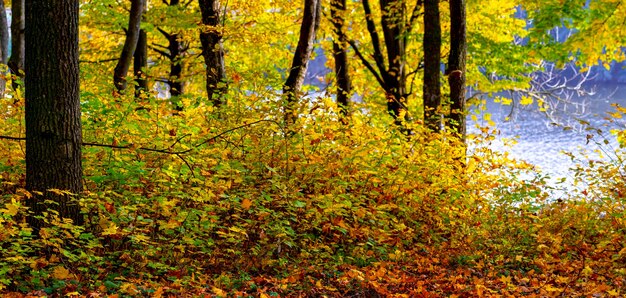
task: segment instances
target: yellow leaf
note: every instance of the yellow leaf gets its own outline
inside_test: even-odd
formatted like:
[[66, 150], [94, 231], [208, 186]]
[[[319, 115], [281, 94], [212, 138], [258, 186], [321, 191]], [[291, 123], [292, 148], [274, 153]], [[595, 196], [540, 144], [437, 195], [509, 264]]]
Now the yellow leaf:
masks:
[[58, 266], [54, 268], [52, 272], [52, 277], [59, 280], [68, 279], [71, 277], [71, 273], [67, 269], [62, 266]]
[[499, 280], [503, 283], [508, 285], [509, 284], [510, 284], [512, 280], [512, 276], [501, 276]]
[[549, 292], [554, 292], [561, 291], [562, 289], [548, 284], [548, 285], [545, 286], [545, 290]]
[[260, 298], [269, 298], [270, 296], [265, 293], [261, 293], [260, 296]]
[[593, 272], [593, 270], [588, 266], [586, 266], [582, 271], [582, 275], [584, 276], [588, 276], [592, 274]]
[[103, 236], [110, 235], [114, 235], [118, 233], [118, 227], [113, 222], [109, 222], [109, 223], [108, 227], [105, 228], [102, 234]]
[[607, 113], [613, 118], [618, 119], [622, 118], [622, 113], [618, 112], [614, 112], [612, 113]]
[[139, 291], [134, 283], [125, 283], [120, 286], [120, 290], [122, 293], [131, 294], [135, 294], [135, 295], [139, 293]]
[[0, 211], [5, 214], [11, 216], [15, 216], [18, 212], [19, 207], [17, 205], [15, 201], [10, 202], [12, 203], [8, 203], [4, 206], [6, 206], [6, 209], [1, 209]]
[[619, 296], [619, 291], [614, 289], [607, 292], [607, 294], [609, 294], [611, 296]]
[[521, 101], [520, 99], [520, 104], [525, 105], [529, 105], [533, 103], [533, 99], [531, 97], [527, 96], [522, 96]]
[[213, 287], [212, 290], [213, 293], [218, 296], [224, 297], [226, 296], [226, 292], [219, 288], [215, 287]]

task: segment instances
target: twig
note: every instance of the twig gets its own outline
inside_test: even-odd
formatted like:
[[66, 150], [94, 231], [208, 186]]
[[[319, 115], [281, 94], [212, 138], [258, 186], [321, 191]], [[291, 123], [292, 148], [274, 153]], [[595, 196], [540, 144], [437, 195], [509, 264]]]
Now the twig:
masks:
[[[179, 155], [185, 154], [190, 152], [196, 148], [198, 148], [223, 136], [227, 134], [242, 128], [248, 127], [256, 124], [266, 122], [273, 123], [282, 128], [280, 124], [274, 120], [266, 119], [262, 119], [247, 123], [243, 124], [233, 128], [226, 130], [195, 145], [191, 148], [183, 150], [177, 151], [172, 151], [172, 147], [177, 143], [183, 138], [187, 136], [186, 135], [178, 139], [171, 145], [167, 148], [157, 149], [158, 148], [140, 147], [135, 147], [135, 144], [119, 145], [105, 144], [89, 142], [83, 142], [82, 145], [85, 146], [101, 147], [115, 149], [132, 149], [153, 152], [166, 154]], [[20, 137], [4, 136], [0, 135], [0, 139], [4, 139], [18, 141], [24, 141], [27, 139], [24, 137]]]

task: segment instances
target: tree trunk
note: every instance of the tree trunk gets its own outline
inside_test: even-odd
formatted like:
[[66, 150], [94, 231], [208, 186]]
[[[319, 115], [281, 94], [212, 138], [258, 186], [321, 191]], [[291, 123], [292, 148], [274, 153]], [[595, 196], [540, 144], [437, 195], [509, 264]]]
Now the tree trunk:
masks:
[[466, 9], [465, 0], [449, 0], [451, 24], [450, 31], [451, 46], [448, 61], [448, 66], [445, 73], [448, 77], [448, 81], [450, 89], [450, 101], [451, 105], [450, 120], [450, 128], [454, 131], [458, 133], [462, 140], [465, 140], [466, 134], [465, 93], [466, 54], [467, 50], [466, 33]]
[[124, 91], [127, 87], [126, 76], [130, 67], [131, 61], [138, 43], [139, 35], [142, 14], [143, 14], [145, 4], [145, 0], [132, 0], [129, 18], [129, 25], [126, 34], [126, 39], [119, 59], [114, 71], [114, 84], [118, 91]]
[[1, 51], [0, 58], [2, 64], [8, 64], [9, 44], [9, 29], [4, 0], [0, 0], [0, 45]]
[[8, 65], [12, 73], [15, 77], [12, 84], [14, 89], [17, 89], [19, 85], [17, 81], [18, 78], [22, 79], [23, 77], [25, 58], [25, 44], [24, 40], [25, 22], [25, 0], [12, 0], [11, 7], [12, 12], [11, 31], [11, 56], [9, 60]]
[[[174, 33], [166, 35], [169, 43], [168, 45], [170, 64], [170, 72], [168, 80], [168, 84], [170, 88], [170, 93], [172, 97], [177, 97], [183, 94], [183, 85], [181, 80], [182, 70], [181, 58], [182, 54], [182, 47], [179, 34]], [[179, 0], [172, 0], [169, 2], [169, 6], [175, 6], [179, 4]]]
[[399, 123], [403, 119], [408, 119], [408, 113], [406, 105], [406, 99], [407, 95], [406, 86], [406, 72], [405, 68], [406, 54], [404, 40], [402, 37], [404, 30], [402, 21], [404, 12], [397, 9], [403, 5], [398, 5], [398, 0], [380, 0], [380, 4], [383, 9], [381, 21], [387, 56], [388, 68], [383, 77], [386, 83], [386, 87], [388, 110], [396, 119]]
[[300, 93], [304, 80], [308, 64], [315, 40], [316, 29], [317, 29], [321, 12], [321, 5], [320, 0], [304, 0], [303, 18], [300, 30], [298, 43], [295, 50], [289, 74], [283, 87], [283, 93], [285, 96], [285, 106], [284, 117], [287, 127], [295, 123], [297, 116], [294, 106], [298, 100], [298, 93]]
[[168, 83], [170, 87], [170, 93], [172, 97], [177, 97], [183, 94], [183, 85], [181, 79], [182, 72], [181, 55], [181, 46], [178, 34], [173, 34], [169, 36], [169, 50], [171, 57], [170, 68], [170, 72], [168, 80]]
[[145, 71], [147, 68], [148, 55], [147, 48], [147, 35], [145, 30], [141, 29], [139, 35], [137, 46], [134, 53], [134, 63], [133, 67], [134, 71], [136, 85], [135, 88], [135, 96], [136, 100], [141, 100], [143, 96], [141, 95], [147, 91], [147, 81]]
[[[81, 146], [82, 142], [79, 84], [78, 20], [79, 12], [79, 1], [42, 0], [27, 0], [25, 13], [28, 26], [25, 32], [26, 52], [25, 62], [26, 132], [26, 187], [34, 196], [27, 201], [31, 212], [28, 221], [36, 231], [45, 223], [39, 218], [48, 207], [57, 211], [60, 217], [72, 219], [75, 224], [83, 224], [83, 219], [76, 201], [71, 200], [72, 196], [50, 191], [50, 189], [65, 190], [78, 195], [82, 190]], [[47, 204], [44, 200], [52, 200], [56, 204]]]
[[431, 130], [436, 132], [440, 130], [441, 120], [440, 110], [441, 98], [440, 79], [441, 55], [441, 33], [439, 7], [439, 0], [425, 0], [424, 5], [424, 36], [423, 40], [424, 50], [424, 72], [423, 85], [424, 119], [426, 126]]
[[216, 107], [221, 106], [224, 102], [223, 96], [227, 89], [227, 85], [225, 72], [224, 51], [222, 41], [220, 9], [220, 4], [219, 0], [199, 0], [199, 4], [201, 12], [203, 27], [200, 34], [200, 39], [202, 47], [202, 54], [204, 58], [206, 66], [206, 87], [209, 101]]
[[[184, 85], [182, 79], [181, 80], [183, 70], [182, 63], [182, 58], [188, 47], [181, 42], [179, 33], [171, 33], [167, 32], [162, 29], [157, 27], [157, 29], [168, 41], [167, 52], [159, 50], [155, 50], [170, 61], [170, 70], [168, 78], [166, 79], [166, 83], [169, 87], [170, 93], [170, 100], [176, 111], [181, 111], [185, 108], [181, 104], [178, 97], [183, 94], [184, 90], [183, 91]], [[169, 2], [165, 2], [168, 6], [173, 7], [178, 6], [181, 2], [178, 0], [170, 0]]]
[[333, 24], [336, 38], [333, 42], [333, 53], [335, 65], [335, 70], [337, 89], [337, 101], [340, 111], [340, 120], [345, 124], [350, 114], [349, 106], [349, 102], [352, 92], [351, 87], [351, 83], [348, 71], [347, 42], [344, 25], [345, 21], [346, 0], [331, 0], [331, 20]]
[[[0, 64], [6, 65], [8, 62], [8, 52], [9, 40], [9, 30], [4, 0], [0, 0]], [[0, 99], [4, 98], [6, 87], [6, 80], [4, 77], [7, 73], [3, 70], [0, 74], [2, 77], [0, 77]], [[0, 69], [4, 70], [4, 66], [0, 66]]]

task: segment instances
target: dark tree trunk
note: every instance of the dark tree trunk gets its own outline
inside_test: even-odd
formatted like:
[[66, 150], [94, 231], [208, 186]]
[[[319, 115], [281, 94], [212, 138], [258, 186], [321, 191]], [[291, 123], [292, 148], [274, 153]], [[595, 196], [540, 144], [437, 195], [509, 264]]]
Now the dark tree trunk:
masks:
[[303, 84], [308, 64], [315, 40], [316, 29], [317, 29], [321, 12], [321, 5], [320, 0], [304, 0], [303, 18], [300, 30], [298, 43], [295, 50], [294, 55], [288, 76], [283, 87], [283, 93], [285, 96], [285, 107], [284, 116], [287, 127], [295, 123], [297, 116], [294, 106], [298, 100], [299, 93]]
[[0, 43], [1, 51], [0, 58], [2, 64], [8, 64], [9, 44], [9, 29], [4, 0], [0, 0]]
[[221, 106], [224, 102], [223, 96], [227, 89], [227, 85], [225, 72], [224, 53], [222, 39], [220, 9], [220, 4], [219, 0], [199, 0], [199, 4], [202, 17], [202, 24], [207, 27], [200, 32], [200, 39], [202, 47], [202, 54], [204, 58], [206, 66], [206, 87], [209, 101], [211, 101], [215, 107]]
[[344, 25], [345, 21], [346, 0], [331, 0], [331, 20], [333, 24], [336, 38], [333, 42], [333, 53], [335, 65], [335, 69], [337, 89], [337, 103], [340, 109], [340, 120], [345, 124], [350, 114], [349, 103], [352, 92], [351, 83], [348, 71], [347, 42]]
[[170, 93], [172, 97], [177, 97], [183, 94], [183, 86], [181, 78], [182, 72], [181, 55], [182, 51], [181, 45], [178, 34], [173, 34], [169, 36], [169, 46], [168, 48], [171, 56], [170, 71], [168, 82], [170, 89]]
[[134, 53], [134, 63], [133, 67], [134, 71], [136, 85], [135, 88], [135, 96], [136, 100], [142, 99], [142, 94], [147, 91], [147, 81], [145, 71], [147, 68], [148, 55], [147, 48], [147, 35], [145, 30], [141, 29], [139, 35], [137, 46]]
[[[176, 110], [181, 111], [185, 108], [181, 106], [181, 104], [178, 97], [184, 93], [184, 85], [182, 79], [183, 66], [181, 62], [184, 55], [188, 47], [187, 45], [180, 41], [180, 34], [167, 32], [160, 28], [156, 28], [168, 41], [167, 51], [155, 50], [170, 61], [170, 70], [169, 75], [166, 81], [169, 87], [172, 105], [173, 104]], [[168, 4], [171, 8], [180, 4], [180, 0], [170, 0]]]
[[383, 77], [386, 82], [387, 88], [386, 87], [388, 110], [397, 120], [402, 115], [407, 118], [406, 98], [407, 96], [406, 85], [406, 73], [405, 68], [406, 54], [404, 40], [402, 36], [404, 30], [402, 22], [404, 12], [397, 9], [402, 5], [398, 5], [398, 0], [380, 0], [380, 4], [383, 10], [381, 21], [385, 43], [387, 55], [388, 68]]
[[11, 7], [12, 12], [11, 31], [11, 56], [9, 60], [8, 65], [12, 73], [16, 78], [13, 82], [13, 88], [17, 89], [19, 85], [17, 82], [17, 78], [23, 78], [25, 54], [24, 29], [25, 27], [25, 5], [24, 0], [12, 0]]
[[126, 34], [126, 39], [119, 59], [114, 71], [114, 84], [118, 91], [124, 91], [127, 87], [126, 77], [138, 42], [142, 14], [143, 14], [145, 4], [145, 0], [132, 0], [129, 18], [129, 25]]
[[[4, 0], [0, 0], [0, 59], [0, 63], [6, 65], [8, 62], [8, 58], [9, 34], [9, 30]], [[4, 77], [7, 73], [3, 71], [0, 73], [3, 77], [0, 77], [0, 99], [4, 98], [6, 87], [6, 80]], [[0, 66], [1, 70], [4, 66]]]
[[[64, 190], [78, 195], [82, 190], [81, 146], [82, 142], [79, 85], [78, 21], [79, 11], [79, 1], [42, 0], [27, 0], [25, 13], [28, 26], [25, 32], [25, 43], [27, 47], [25, 60], [26, 136], [26, 188], [35, 195], [27, 201], [31, 212], [29, 223], [37, 230], [45, 223], [35, 217], [43, 215], [43, 211], [49, 208], [59, 211], [59, 217], [72, 219], [75, 224], [82, 224], [83, 220], [78, 204], [68, 195], [59, 194], [48, 189]], [[51, 200], [58, 204], [45, 204], [44, 200]]]
[[423, 85], [424, 119], [426, 126], [431, 130], [436, 132], [440, 130], [441, 118], [440, 112], [441, 96], [440, 81], [441, 53], [441, 34], [439, 4], [439, 0], [425, 0], [424, 5], [424, 36], [423, 40], [424, 50], [424, 72]]
[[467, 53], [466, 30], [466, 9], [465, 0], [449, 0], [451, 24], [450, 31], [451, 47], [446, 72], [450, 89], [450, 128], [457, 133], [465, 141], [466, 133], [465, 96], [466, 51]]
[[[183, 52], [179, 34], [174, 33], [166, 35], [169, 44], [168, 45], [170, 64], [170, 72], [168, 80], [168, 84], [170, 87], [170, 93], [172, 97], [177, 97], [183, 94], [183, 85], [181, 79], [182, 71], [182, 67], [181, 60]], [[179, 0], [171, 0], [169, 3], [170, 6], [175, 6], [179, 4]]]

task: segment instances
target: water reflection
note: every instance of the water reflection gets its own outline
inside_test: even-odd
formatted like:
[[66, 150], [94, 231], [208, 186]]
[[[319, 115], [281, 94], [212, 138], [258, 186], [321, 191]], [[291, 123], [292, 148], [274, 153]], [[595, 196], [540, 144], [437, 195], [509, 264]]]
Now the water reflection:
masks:
[[[596, 85], [594, 95], [582, 96], [576, 95], [569, 98], [569, 102], [557, 102], [548, 107], [546, 111], [540, 111], [536, 101], [531, 105], [526, 106], [518, 105], [513, 106], [495, 102], [491, 99], [483, 102], [483, 114], [488, 112], [500, 133], [490, 147], [494, 150], [509, 152], [511, 157], [526, 161], [537, 166], [542, 172], [549, 175], [553, 183], [567, 177], [565, 188], [572, 187], [573, 179], [570, 169], [574, 164], [568, 156], [562, 153], [563, 151], [576, 153], [582, 150], [589, 152], [595, 157], [600, 157], [594, 150], [609, 150], [618, 147], [615, 136], [609, 134], [610, 129], [625, 129], [626, 120], [619, 119], [607, 126], [607, 112], [615, 112], [613, 104], [626, 105], [626, 84], [618, 85]], [[488, 121], [479, 113], [477, 122], [468, 117], [468, 133], [479, 133], [478, 126], [488, 125]], [[607, 145], [602, 139], [586, 128], [590, 127], [601, 129], [608, 141]], [[518, 143], [511, 147], [503, 145], [507, 139], [515, 139]], [[472, 113], [478, 112], [482, 108], [474, 106]]]

